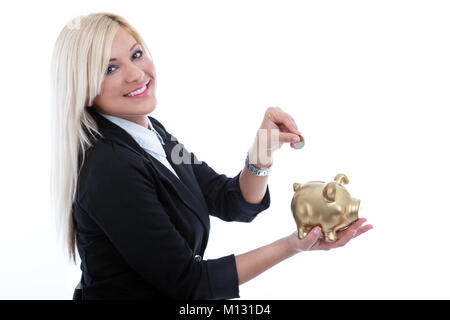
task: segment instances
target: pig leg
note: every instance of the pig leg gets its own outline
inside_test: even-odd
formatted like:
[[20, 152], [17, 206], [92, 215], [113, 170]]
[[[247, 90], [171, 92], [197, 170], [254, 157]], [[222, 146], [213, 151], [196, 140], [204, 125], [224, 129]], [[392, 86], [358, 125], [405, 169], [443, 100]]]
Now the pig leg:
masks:
[[301, 227], [298, 227], [298, 237], [299, 239], [303, 239], [307, 236], [308, 232], [306, 232], [303, 226], [299, 226]]
[[325, 235], [325, 238], [326, 242], [332, 243], [333, 242], [337, 241], [337, 236], [335, 231], [333, 230], [326, 230], [328, 231], [324, 231]]

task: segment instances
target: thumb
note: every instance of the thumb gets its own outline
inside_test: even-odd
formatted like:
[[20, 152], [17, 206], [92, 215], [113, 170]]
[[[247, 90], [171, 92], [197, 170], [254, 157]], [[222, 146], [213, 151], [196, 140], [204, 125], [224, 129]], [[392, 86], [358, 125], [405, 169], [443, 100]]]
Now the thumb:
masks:
[[305, 243], [307, 247], [306, 251], [307, 250], [308, 250], [320, 239], [321, 233], [321, 228], [319, 227], [314, 227], [303, 240]]
[[298, 135], [291, 133], [280, 132], [279, 135], [279, 139], [281, 142], [292, 143], [298, 142], [300, 141], [300, 137]]

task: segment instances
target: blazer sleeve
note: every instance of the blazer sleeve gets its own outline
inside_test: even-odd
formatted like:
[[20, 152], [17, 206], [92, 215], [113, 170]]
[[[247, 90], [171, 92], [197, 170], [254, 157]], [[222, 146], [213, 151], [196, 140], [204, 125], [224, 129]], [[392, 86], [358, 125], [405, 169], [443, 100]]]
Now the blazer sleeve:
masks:
[[222, 220], [228, 221], [250, 222], [255, 218], [257, 214], [269, 208], [270, 204], [270, 197], [269, 186], [267, 185], [265, 194], [262, 200], [259, 204], [253, 204], [249, 203], [243, 198], [239, 182], [239, 178], [241, 171], [235, 176], [230, 178], [223, 174], [219, 174], [215, 171], [204, 161], [199, 161], [194, 153], [189, 151], [179, 142], [177, 138], [168, 132], [160, 122], [153, 118], [151, 119], [163, 128], [164, 132], [171, 140], [181, 144], [183, 151], [187, 152], [188, 157], [199, 185], [206, 201], [209, 212], [212, 216], [216, 216]]
[[171, 222], [165, 208], [158, 199], [154, 179], [141, 161], [132, 161], [119, 152], [113, 152], [108, 155], [102, 155], [102, 160], [97, 162], [95, 166], [90, 168], [89, 176], [86, 182], [88, 190], [78, 204], [96, 222], [129, 265], [150, 284], [169, 297], [175, 299], [227, 299], [239, 297], [238, 280], [234, 254], [217, 259], [211, 259], [198, 262], [194, 259], [194, 254], [190, 247]]
[[195, 154], [191, 153], [194, 158], [193, 163], [193, 169], [207, 204], [210, 214], [219, 218], [225, 221], [231, 221], [250, 222], [255, 218], [257, 214], [269, 208], [270, 204], [270, 197], [269, 186], [267, 185], [265, 194], [261, 202], [257, 204], [249, 203], [243, 198], [239, 182], [239, 178], [241, 171], [235, 176], [230, 178], [223, 174], [219, 174], [215, 171], [205, 162], [198, 163]]

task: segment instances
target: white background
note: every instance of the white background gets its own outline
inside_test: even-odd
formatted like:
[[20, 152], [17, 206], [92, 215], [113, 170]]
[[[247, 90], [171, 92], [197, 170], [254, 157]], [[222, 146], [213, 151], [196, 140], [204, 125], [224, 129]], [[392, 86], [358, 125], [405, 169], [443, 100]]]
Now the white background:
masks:
[[56, 239], [55, 224], [49, 211], [50, 109], [49, 75], [51, 54], [56, 37], [67, 22], [78, 15], [104, 11], [122, 15], [142, 34], [154, 59], [158, 76], [157, 108], [151, 115], [156, 118], [191, 151], [217, 171], [232, 177], [243, 168], [245, 155], [253, 140], [267, 107], [278, 106], [294, 117], [306, 141], [304, 149], [294, 151], [286, 144], [276, 153], [273, 171], [269, 179], [271, 206], [250, 224], [222, 222], [212, 217], [210, 241], [204, 258], [216, 258], [233, 253], [243, 253], [288, 235], [296, 229], [290, 210], [293, 182], [333, 179], [336, 173], [345, 173], [351, 182], [346, 187], [352, 195], [361, 200], [360, 216], [366, 218], [375, 228], [341, 248], [326, 252], [303, 252], [281, 263], [240, 287], [241, 299], [449, 299], [449, 165], [449, 117], [447, 111], [450, 105], [450, 4], [445, 1], [138, 1], [18, 1], [1, 4], [0, 17], [1, 46], [0, 59], [1, 116], [0, 215], [0, 299], [70, 299], [81, 274], [79, 267], [69, 263]]

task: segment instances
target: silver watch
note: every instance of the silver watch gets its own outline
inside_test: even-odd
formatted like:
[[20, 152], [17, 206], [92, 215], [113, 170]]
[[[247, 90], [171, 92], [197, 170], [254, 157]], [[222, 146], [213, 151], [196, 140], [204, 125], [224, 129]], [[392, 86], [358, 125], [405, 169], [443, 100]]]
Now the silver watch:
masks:
[[249, 152], [248, 150], [247, 155], [245, 160], [245, 164], [247, 168], [248, 168], [250, 172], [258, 176], [266, 176], [271, 172], [272, 166], [265, 170], [262, 170], [258, 169], [251, 164], [249, 162]]

